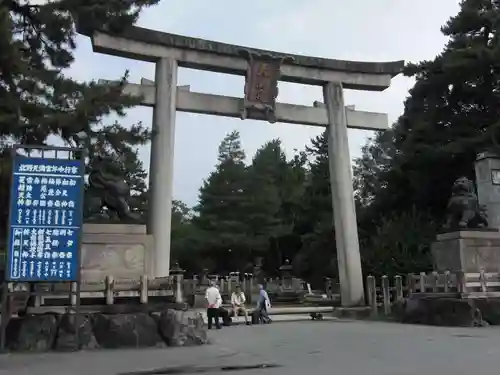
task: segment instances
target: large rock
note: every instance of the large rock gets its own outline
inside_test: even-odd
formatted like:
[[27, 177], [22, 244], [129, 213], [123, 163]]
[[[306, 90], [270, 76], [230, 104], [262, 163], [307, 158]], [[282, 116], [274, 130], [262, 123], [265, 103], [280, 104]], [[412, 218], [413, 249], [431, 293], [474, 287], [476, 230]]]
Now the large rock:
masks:
[[16, 350], [16, 347], [22, 322], [23, 318], [19, 317], [12, 317], [9, 321], [6, 330], [6, 346], [10, 349]]
[[55, 350], [65, 351], [69, 351], [81, 349], [95, 349], [99, 347], [93, 333], [91, 320], [89, 316], [85, 315], [78, 316], [78, 344], [76, 340], [77, 336], [76, 334], [75, 315], [67, 315], [67, 314], [60, 317], [55, 346]]
[[162, 344], [163, 342], [158, 332], [158, 327], [155, 321], [149, 314], [143, 313], [127, 314], [113, 315], [97, 314], [93, 316], [93, 329], [94, 335], [100, 347], [105, 348], [132, 347], [147, 347], [156, 346]]
[[171, 310], [167, 310], [156, 316], [160, 333], [168, 346], [188, 346], [205, 344], [208, 342], [207, 331], [202, 315], [193, 311]]
[[54, 346], [57, 333], [58, 322], [55, 315], [48, 314], [46, 315], [28, 315], [22, 318], [17, 321], [18, 326], [17, 338], [13, 339], [12, 349], [23, 351], [44, 351], [51, 350]]
[[398, 319], [404, 323], [433, 325], [444, 326], [456, 326], [469, 327], [477, 325], [477, 319], [476, 308], [473, 302], [465, 299], [453, 298], [421, 298], [417, 299], [410, 299], [399, 305], [394, 310]]

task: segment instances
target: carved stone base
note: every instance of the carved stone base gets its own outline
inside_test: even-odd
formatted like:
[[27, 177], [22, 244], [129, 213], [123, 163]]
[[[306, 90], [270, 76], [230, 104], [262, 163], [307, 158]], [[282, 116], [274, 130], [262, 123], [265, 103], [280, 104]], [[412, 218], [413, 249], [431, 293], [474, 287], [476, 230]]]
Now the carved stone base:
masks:
[[497, 231], [487, 231], [466, 230], [441, 234], [437, 236], [437, 241], [433, 243], [431, 247], [435, 271], [442, 272], [448, 270], [452, 272], [477, 273], [481, 270], [488, 272], [500, 272], [500, 233]]
[[95, 281], [102, 280], [108, 275], [112, 275], [115, 279], [128, 278], [138, 278], [142, 275], [146, 274], [152, 276], [152, 268], [150, 256], [153, 246], [153, 235], [146, 235], [146, 227], [143, 225], [125, 224], [84, 224], [83, 231], [81, 262], [82, 267], [81, 272], [82, 281]]

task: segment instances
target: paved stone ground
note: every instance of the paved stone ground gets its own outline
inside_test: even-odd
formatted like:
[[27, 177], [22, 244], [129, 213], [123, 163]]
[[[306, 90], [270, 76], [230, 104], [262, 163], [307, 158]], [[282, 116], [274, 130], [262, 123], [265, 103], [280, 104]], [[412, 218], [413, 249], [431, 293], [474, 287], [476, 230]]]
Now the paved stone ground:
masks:
[[[214, 344], [201, 347], [103, 351], [71, 353], [54, 353], [35, 355], [0, 355], [0, 374], [31, 375], [110, 375], [171, 366], [216, 366], [249, 365], [264, 363], [280, 364], [285, 367], [242, 371], [223, 371], [227, 375], [235, 374], [294, 375], [312, 374], [317, 375], [430, 375], [498, 375], [500, 366], [500, 328], [449, 328], [403, 325], [379, 322], [308, 321], [306, 322], [279, 323], [249, 327], [245, 326], [226, 327], [219, 331], [209, 332]], [[216, 370], [212, 374], [223, 373]]]
[[[304, 314], [280, 314], [278, 315], [271, 315], [272, 320], [275, 322], [290, 322], [307, 321], [311, 321], [310, 315]], [[232, 320], [232, 325], [237, 325], [244, 324], [245, 320], [244, 316], [240, 316], [234, 317], [233, 315]], [[206, 310], [202, 310], [201, 313], [206, 324], [208, 320], [207, 318]], [[340, 320], [334, 317], [328, 316], [324, 316], [323, 319], [326, 320]], [[250, 316], [249, 319], [251, 321]]]

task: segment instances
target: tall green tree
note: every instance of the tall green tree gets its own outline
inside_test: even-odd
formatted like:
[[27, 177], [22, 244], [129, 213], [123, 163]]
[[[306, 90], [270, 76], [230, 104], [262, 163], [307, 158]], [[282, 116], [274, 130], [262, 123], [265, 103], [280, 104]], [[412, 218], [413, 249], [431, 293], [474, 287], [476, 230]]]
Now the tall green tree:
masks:
[[318, 286], [324, 281], [324, 277], [333, 277], [337, 276], [336, 256], [330, 181], [328, 159], [328, 134], [326, 129], [322, 134], [312, 139], [310, 146], [306, 146], [306, 152], [309, 158], [307, 178], [303, 197], [304, 207], [302, 211], [302, 218], [297, 228], [298, 232], [302, 235], [302, 247], [294, 260], [294, 265], [301, 276]]
[[[199, 204], [195, 207], [196, 215], [194, 221], [197, 227], [201, 230], [206, 242], [206, 250], [212, 250], [212, 255], [219, 260], [218, 265], [222, 267], [229, 267], [229, 263], [243, 260], [248, 258], [251, 251], [251, 245], [248, 239], [248, 225], [246, 221], [245, 211], [248, 206], [245, 190], [247, 182], [247, 175], [246, 166], [244, 162], [245, 154], [241, 146], [240, 136], [237, 131], [233, 131], [224, 138], [219, 147], [218, 163], [215, 169], [204, 182], [199, 193]], [[233, 254], [237, 254], [233, 260], [227, 258]]]
[[17, 142], [29, 144], [45, 144], [50, 135], [60, 136], [67, 143], [80, 145], [83, 141], [76, 135], [83, 130], [90, 137], [98, 135], [105, 137], [110, 145], [119, 148], [120, 143], [140, 142], [145, 140], [145, 129], [139, 124], [127, 130], [118, 124], [104, 125], [101, 117], [114, 113], [123, 116], [126, 108], [139, 104], [137, 99], [122, 95], [120, 85], [112, 87], [76, 81], [64, 74], [64, 69], [68, 68], [74, 60], [73, 52], [76, 47], [77, 26], [75, 21], [80, 20], [80, 27], [90, 32], [94, 28], [124, 28], [134, 23], [143, 7], [156, 4], [158, 0], [139, 0], [126, 2], [114, 0], [104, 2], [71, 0], [49, 1], [43, 4], [36, 4], [22, 0], [5, 0], [0, 3], [0, 48], [2, 52], [0, 59], [0, 137], [12, 138]]
[[432, 271], [432, 264], [429, 243], [435, 240], [436, 228], [436, 223], [433, 217], [427, 212], [413, 208], [412, 210], [390, 217], [382, 218], [369, 238], [362, 238], [361, 251], [364, 273], [376, 276], [388, 275], [392, 276], [418, 272]]
[[275, 139], [268, 142], [258, 149], [248, 169], [246, 192], [249, 206], [246, 212], [248, 222], [251, 232], [251, 238], [254, 243], [252, 247], [257, 257], [258, 252], [264, 259], [264, 269], [269, 273], [274, 273], [283, 263], [286, 258], [291, 258], [300, 244], [299, 238], [294, 233], [296, 222], [302, 206], [302, 202], [305, 178], [305, 155], [297, 154], [288, 161], [279, 139]]
[[247, 221], [250, 228], [252, 238], [254, 242], [253, 249], [261, 252], [269, 250], [270, 242], [282, 234], [284, 229], [281, 221], [278, 215], [282, 204], [278, 182], [283, 178], [285, 169], [287, 165], [286, 156], [281, 148], [281, 142], [278, 140], [272, 140], [261, 147], [257, 151], [248, 170], [246, 193], [249, 199], [248, 206], [246, 210]]
[[393, 136], [396, 153], [391, 162], [390, 169], [383, 177], [382, 187], [377, 194], [380, 208], [390, 212], [407, 211], [413, 206], [428, 209], [438, 218], [442, 219], [453, 180], [463, 175], [473, 179], [476, 154], [492, 146], [492, 135], [499, 134], [500, 96], [500, 67], [498, 63], [500, 56], [500, 15], [499, 2], [490, 0], [465, 0], [460, 2], [460, 11], [445, 24], [440, 31], [450, 38], [443, 51], [435, 59], [407, 65], [404, 73], [417, 81], [405, 103], [404, 112], [393, 129]]
[[392, 131], [378, 132], [375, 137], [368, 140], [361, 150], [361, 157], [354, 159], [353, 174], [353, 182], [355, 193], [356, 202], [363, 207], [367, 207], [376, 199], [376, 195], [384, 189], [384, 179], [385, 175], [390, 169], [392, 161], [396, 153], [394, 142], [394, 134]]
[[[107, 1], [51, 0], [41, 3], [23, 0], [2, 0], [0, 5], [0, 141], [4, 144], [18, 143], [32, 145], [45, 145], [54, 136], [67, 145], [88, 148], [90, 158], [96, 155], [112, 155], [127, 159], [134, 158], [135, 146], [146, 143], [150, 132], [139, 123], [127, 128], [117, 122], [105, 123], [105, 117], [112, 114], [123, 117], [126, 109], [138, 104], [140, 99], [122, 95], [122, 88], [126, 81], [126, 72], [118, 85], [100, 85], [95, 82], [79, 82], [66, 75], [65, 70], [73, 64], [77, 30], [89, 33], [98, 28], [118, 31], [135, 23], [143, 7], [157, 4], [159, 0], [132, 0], [128, 1], [114, 0]], [[128, 168], [137, 161], [123, 163]]]
[[304, 207], [304, 200], [307, 178], [307, 172], [306, 168], [307, 160], [307, 152], [294, 150], [295, 152], [292, 159], [281, 165], [281, 173], [277, 182], [280, 194], [281, 202], [281, 206], [278, 214], [283, 224], [295, 232], [301, 218], [301, 213]]
[[177, 261], [182, 268], [194, 273], [200, 273], [205, 266], [202, 258], [203, 240], [193, 222], [193, 214], [192, 209], [187, 206], [184, 202], [177, 200], [172, 200], [172, 207], [171, 240], [171, 257], [173, 261]]
[[327, 228], [331, 229], [333, 221], [332, 211], [331, 188], [330, 183], [328, 159], [328, 134], [326, 129], [322, 134], [316, 137], [311, 140], [311, 145], [306, 146], [306, 152], [309, 158], [307, 179], [304, 194], [305, 209], [303, 213], [303, 232], [310, 233], [318, 230], [322, 231]]
[[[382, 265], [374, 261], [370, 254], [386, 260], [384, 264], [400, 271], [414, 262], [425, 264], [431, 242], [437, 229], [443, 222], [448, 198], [453, 181], [462, 175], [474, 180], [474, 161], [478, 153], [491, 148], [498, 148], [499, 127], [500, 83], [500, 2], [491, 0], [462, 0], [458, 14], [447, 21], [441, 30], [449, 39], [442, 52], [432, 60], [408, 64], [404, 73], [416, 80], [405, 103], [403, 114], [389, 132], [377, 138], [367, 146], [355, 169], [362, 215], [358, 216], [363, 233], [364, 260], [377, 272], [382, 270]], [[404, 227], [411, 228], [411, 232], [400, 229]], [[412, 232], [413, 241], [406, 236]], [[392, 272], [386, 268], [383, 272]]]

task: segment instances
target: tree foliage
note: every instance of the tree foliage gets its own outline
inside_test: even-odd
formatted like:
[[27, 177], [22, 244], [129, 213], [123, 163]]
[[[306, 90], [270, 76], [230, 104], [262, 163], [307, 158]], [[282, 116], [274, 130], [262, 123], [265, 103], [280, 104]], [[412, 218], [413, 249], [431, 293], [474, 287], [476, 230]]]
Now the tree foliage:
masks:
[[[77, 81], [65, 74], [65, 70], [73, 64], [77, 30], [89, 32], [98, 28], [119, 29], [133, 24], [144, 7], [156, 4], [160, 0], [113, 0], [107, 1], [55, 0], [39, 3], [23, 0], [2, 0], [0, 4], [0, 140], [3, 149], [13, 143], [32, 145], [50, 145], [55, 139], [71, 147], [82, 147], [87, 149], [90, 162], [96, 155], [113, 157], [132, 185], [134, 196], [142, 195], [145, 189], [143, 178], [145, 173], [136, 156], [136, 146], [147, 142], [150, 135], [148, 130], [140, 123], [125, 127], [116, 121], [107, 122], [107, 117], [112, 114], [120, 118], [125, 116], [125, 110], [138, 104], [140, 99], [121, 94], [127, 75], [125, 71], [118, 85], [101, 85], [94, 81], [88, 82]], [[136, 209], [141, 209], [142, 202]]]
[[[499, 127], [500, 73], [498, 62], [500, 55], [500, 33], [498, 21], [500, 10], [496, 1], [486, 0], [466, 0], [461, 3], [460, 12], [442, 27], [442, 33], [450, 38], [442, 53], [434, 59], [406, 65], [405, 75], [415, 78], [416, 82], [405, 102], [404, 112], [387, 136], [393, 140], [394, 150], [387, 153], [389, 160], [383, 173], [377, 173], [380, 186], [375, 192], [379, 206], [388, 211], [408, 211], [412, 206], [428, 208], [438, 219], [442, 218], [452, 181], [461, 175], [474, 179], [474, 161], [478, 153], [493, 146], [492, 139]], [[376, 161], [382, 159], [372, 150], [367, 150], [364, 156]], [[386, 143], [382, 139], [375, 141], [374, 146], [384, 149]], [[369, 169], [363, 168], [365, 174]]]
[[[402, 261], [408, 253], [423, 268], [434, 235], [444, 219], [446, 206], [453, 180], [462, 176], [474, 179], [474, 162], [477, 154], [498, 144], [500, 73], [498, 62], [500, 55], [499, 2], [490, 0], [463, 0], [458, 14], [447, 21], [440, 31], [450, 38], [442, 52], [431, 60], [407, 64], [404, 74], [415, 79], [415, 84], [405, 102], [403, 113], [390, 131], [379, 135], [365, 146], [362, 157], [356, 161], [355, 172], [360, 224], [366, 254], [372, 254], [372, 259], [367, 261], [375, 272], [389, 272], [389, 264], [391, 269], [401, 271], [401, 264], [408, 263], [404, 268], [410, 268], [412, 262]], [[401, 254], [397, 258], [390, 254]]]
[[244, 162], [245, 154], [241, 147], [240, 136], [238, 132], [234, 131], [226, 136], [219, 146], [218, 164], [215, 169], [204, 182], [199, 194], [199, 203], [195, 210], [197, 214], [195, 220], [197, 227], [201, 229], [201, 234], [206, 240], [206, 248], [214, 250], [217, 258], [221, 264], [229, 255], [230, 250], [247, 251], [249, 246], [245, 241], [248, 230], [245, 220], [241, 214], [245, 209], [245, 203], [246, 167]]

